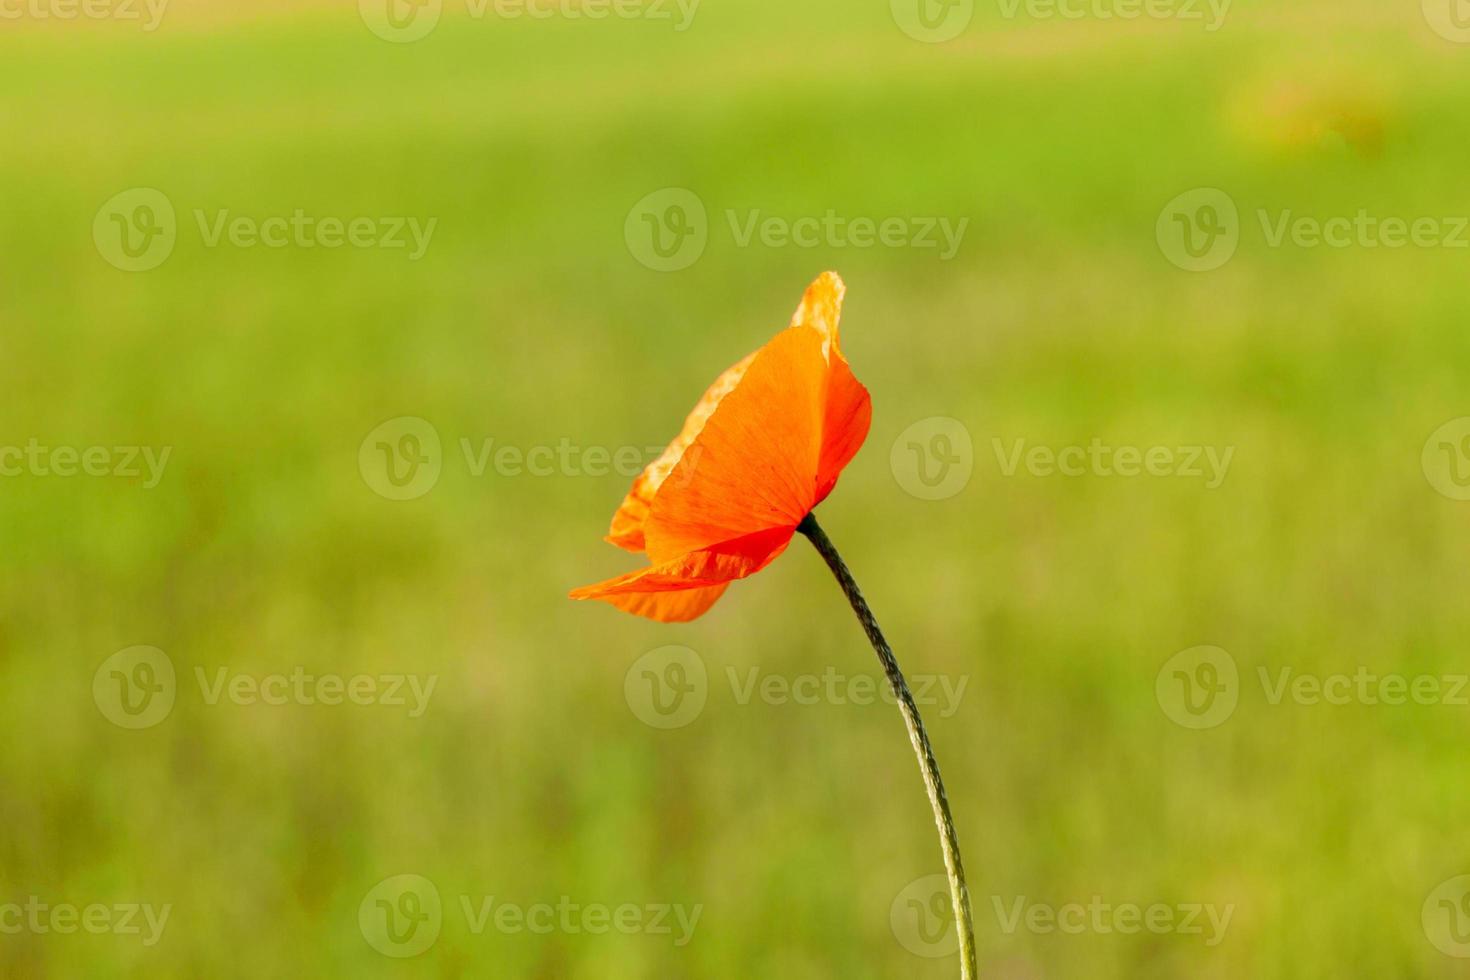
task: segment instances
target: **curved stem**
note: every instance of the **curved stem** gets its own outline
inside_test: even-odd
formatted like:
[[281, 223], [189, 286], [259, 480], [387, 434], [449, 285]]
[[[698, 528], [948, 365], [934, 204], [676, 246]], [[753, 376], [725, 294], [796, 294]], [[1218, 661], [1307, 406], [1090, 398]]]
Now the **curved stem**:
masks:
[[833, 572], [854, 610], [883, 667], [895, 695], [920, 767], [940, 837], [958, 935], [962, 980], [974, 980], [977, 972], [972, 910], [960, 853], [958, 838], [938, 764], [917, 707], [893, 653], [862, 593], [835, 547], [812, 515], [808, 514], [797, 529], [808, 538]]

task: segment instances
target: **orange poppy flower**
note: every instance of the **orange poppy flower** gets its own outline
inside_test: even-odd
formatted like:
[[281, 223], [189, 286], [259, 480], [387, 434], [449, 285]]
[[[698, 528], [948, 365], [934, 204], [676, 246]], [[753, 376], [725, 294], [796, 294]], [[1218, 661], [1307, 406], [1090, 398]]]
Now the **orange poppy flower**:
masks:
[[811, 512], [832, 490], [842, 470], [865, 441], [871, 421], [871, 401], [865, 388], [856, 380], [840, 350], [838, 326], [845, 287], [837, 274], [828, 272], [809, 286], [789, 328], [719, 377], [695, 407], [678, 436], [640, 476], [614, 516], [608, 541], [649, 557], [649, 567], [571, 592], [573, 599], [602, 599], [621, 609], [664, 622], [689, 621], [705, 613], [733, 581], [756, 573], [782, 553], [798, 530], [808, 537], [834, 574], [876, 652], [894, 694], [919, 763], [939, 834], [958, 932], [962, 980], [976, 978], [973, 915], [954, 822], [933, 749], [914, 700], [891, 649], [849, 569]]
[[845, 287], [836, 272], [821, 275], [806, 291], [789, 327], [760, 349], [733, 366], [715, 381], [688, 417], [681, 432], [635, 482], [613, 519], [607, 541], [648, 557], [650, 567], [572, 591], [572, 598], [604, 600], [623, 610], [663, 622], [689, 621], [705, 613], [732, 582], [760, 571], [785, 550], [804, 517], [833, 490], [840, 473], [865, 441], [871, 421], [871, 397], [852, 373], [840, 349], [838, 328]]

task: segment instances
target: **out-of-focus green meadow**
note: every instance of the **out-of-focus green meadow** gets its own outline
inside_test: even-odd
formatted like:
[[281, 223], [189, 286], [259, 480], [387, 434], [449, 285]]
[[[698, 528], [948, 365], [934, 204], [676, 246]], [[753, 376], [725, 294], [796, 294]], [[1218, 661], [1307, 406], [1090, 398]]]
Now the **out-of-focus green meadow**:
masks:
[[[871, 438], [820, 512], [912, 673], [965, 688], [926, 707], [970, 869], [983, 976], [997, 978], [1466, 977], [1458, 876], [1470, 873], [1470, 709], [1456, 679], [1470, 672], [1470, 504], [1456, 499], [1459, 460], [1425, 441], [1470, 410], [1469, 248], [1272, 245], [1260, 216], [1437, 218], [1442, 242], [1469, 211], [1470, 51], [1433, 31], [1417, 3], [1237, 3], [1217, 31], [1175, 19], [1060, 19], [981, 4], [967, 30], [942, 44], [906, 35], [886, 3], [705, 1], [690, 20], [471, 17], [454, 2], [428, 37], [403, 45], [375, 37], [351, 2], [249, 8], [176, 0], [160, 24], [0, 20], [0, 447], [168, 447], [162, 476], [56, 476], [26, 462], [0, 488], [0, 977], [945, 978], [958, 971], [908, 902], [941, 867], [932, 822], [896, 710], [843, 694], [879, 670], [831, 578], [804, 541], [693, 624], [664, 626], [565, 599], [565, 591], [639, 563], [598, 540], [629, 481], [585, 450], [662, 445], [715, 374], [774, 334], [818, 271], [838, 268], [850, 284], [843, 346], [876, 406]], [[208, 246], [196, 217], [293, 215], [438, 219], [427, 249]], [[736, 228], [761, 216], [967, 220], [956, 255], [904, 245], [742, 246]], [[1223, 478], [1004, 470], [1015, 445], [1233, 448]], [[308, 703], [211, 694], [218, 677], [434, 677], [426, 705]], [[177, 212], [177, 246], [157, 269], [126, 273], [107, 260], [105, 201], [138, 187], [160, 190]], [[1166, 204], [1195, 188], [1220, 188], [1239, 209], [1235, 257], [1209, 272], [1179, 269]], [[635, 203], [664, 188], [688, 188], [707, 211], [708, 247], [687, 269], [654, 271]], [[690, 648], [705, 668], [704, 709], [678, 729], [645, 725], [640, 658], [669, 644]], [[381, 422], [423, 418], [441, 439], [436, 486], [404, 502], [372, 467]], [[109, 657], [140, 644], [161, 649], [177, 674], [170, 713], [130, 730], [111, 685], [148, 677]], [[935, 417], [955, 419], [972, 442], [969, 485], [934, 501], [910, 465], [910, 442], [937, 449]], [[411, 959], [388, 936], [404, 874], [431, 881], [442, 905], [434, 943]], [[1238, 668], [1216, 693], [1234, 711], [1192, 716], [1169, 658], [1208, 644]], [[1288, 676], [1440, 678], [1437, 695], [1393, 706], [1371, 681], [1331, 704], [1275, 687]], [[170, 907], [162, 933], [76, 929], [34, 904]], [[533, 476], [505, 457], [477, 466], [486, 444], [557, 459]], [[1167, 907], [1171, 925], [1129, 925], [1127, 908]], [[640, 909], [636, 928], [606, 925], [627, 904]], [[540, 904], [578, 909], [532, 928]]]

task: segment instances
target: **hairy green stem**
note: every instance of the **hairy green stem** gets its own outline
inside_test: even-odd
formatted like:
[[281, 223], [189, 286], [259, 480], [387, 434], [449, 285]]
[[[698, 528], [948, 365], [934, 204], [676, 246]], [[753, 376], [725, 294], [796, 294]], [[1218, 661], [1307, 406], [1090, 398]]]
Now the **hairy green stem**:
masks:
[[958, 837], [937, 761], [916, 704], [892, 651], [863, 595], [842, 558], [813, 515], [808, 514], [797, 529], [809, 538], [840, 584], [878, 656], [895, 696], [919, 764], [940, 837], [959, 941], [961, 980], [975, 980], [977, 972], [972, 910], [960, 853]]

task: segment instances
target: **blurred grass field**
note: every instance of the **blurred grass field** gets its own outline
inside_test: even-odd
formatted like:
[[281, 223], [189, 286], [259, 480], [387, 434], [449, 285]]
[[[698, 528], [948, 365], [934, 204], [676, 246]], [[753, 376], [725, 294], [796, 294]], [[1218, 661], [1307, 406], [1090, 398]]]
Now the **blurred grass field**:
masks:
[[[154, 33], [116, 22], [0, 25], [0, 445], [173, 447], [164, 479], [0, 478], [0, 902], [171, 904], [163, 937], [0, 933], [0, 977], [211, 977], [842, 978], [954, 977], [955, 959], [916, 957], [889, 927], [896, 895], [942, 866], [914, 761], [891, 705], [738, 703], [727, 676], [879, 673], [829, 574], [804, 541], [693, 624], [665, 627], [564, 598], [566, 590], [637, 564], [599, 539], [628, 482], [623, 476], [473, 474], [459, 446], [661, 445], [712, 377], [781, 328], [808, 280], [832, 267], [850, 284], [843, 348], [875, 399], [873, 435], [819, 514], [873, 603], [907, 671], [969, 680], [958, 712], [929, 718], [972, 878], [983, 977], [1006, 978], [1470, 977], [1427, 936], [1420, 909], [1438, 884], [1470, 871], [1467, 706], [1268, 703], [1256, 673], [1464, 675], [1467, 663], [1470, 505], [1434, 492], [1419, 459], [1429, 433], [1470, 411], [1465, 250], [1269, 247], [1255, 214], [1469, 216], [1470, 50], [1435, 35], [1414, 3], [1237, 3], [1219, 32], [1177, 22], [1006, 18], [985, 4], [959, 39], [925, 45], [899, 31], [885, 3], [705, 1], [686, 32], [643, 20], [472, 20], [456, 7], [424, 41], [394, 45], [372, 35], [351, 2], [248, 7], [179, 0]], [[386, 250], [205, 247], [193, 211], [263, 216], [437, 217], [424, 258]], [[992, 442], [1083, 446], [1095, 438], [1114, 445], [1235, 447], [1230, 473], [1216, 490], [1186, 479], [1003, 475]], [[726, 210], [784, 216], [935, 216], [970, 222], [955, 259], [912, 248], [738, 246]], [[206, 703], [193, 675], [413, 673], [439, 682], [422, 718], [390, 706]], [[1234, 907], [1220, 944], [1189, 934], [1005, 931], [996, 906], [1093, 900]], [[691, 943], [655, 934], [472, 930], [458, 900], [703, 907]], [[1239, 252], [1215, 272], [1182, 272], [1160, 251], [1155, 223], [1169, 199], [1200, 186], [1224, 189], [1241, 208]], [[99, 206], [134, 186], [160, 189], [179, 212], [178, 245], [160, 268], [129, 274], [104, 261], [91, 232]], [[690, 188], [710, 210], [709, 247], [690, 268], [663, 274], [641, 265], [623, 234], [630, 206], [663, 187]], [[405, 415], [429, 420], [443, 439], [442, 478], [418, 500], [386, 501], [359, 473], [359, 446], [375, 425]], [[430, 879], [446, 906], [438, 942], [416, 959], [382, 957], [359, 929], [359, 905], [377, 882], [405, 873]], [[623, 695], [630, 665], [668, 643], [695, 649], [710, 671], [709, 705], [687, 728], [643, 725]], [[172, 714], [143, 731], [114, 726], [92, 697], [98, 665], [135, 644], [165, 650], [180, 678]], [[1208, 643], [1240, 665], [1239, 707], [1223, 725], [1190, 731], [1162, 711], [1154, 681], [1171, 655]], [[889, 459], [899, 433], [935, 415], [959, 419], [974, 438], [974, 477], [961, 494], [931, 502], [906, 492]]]

